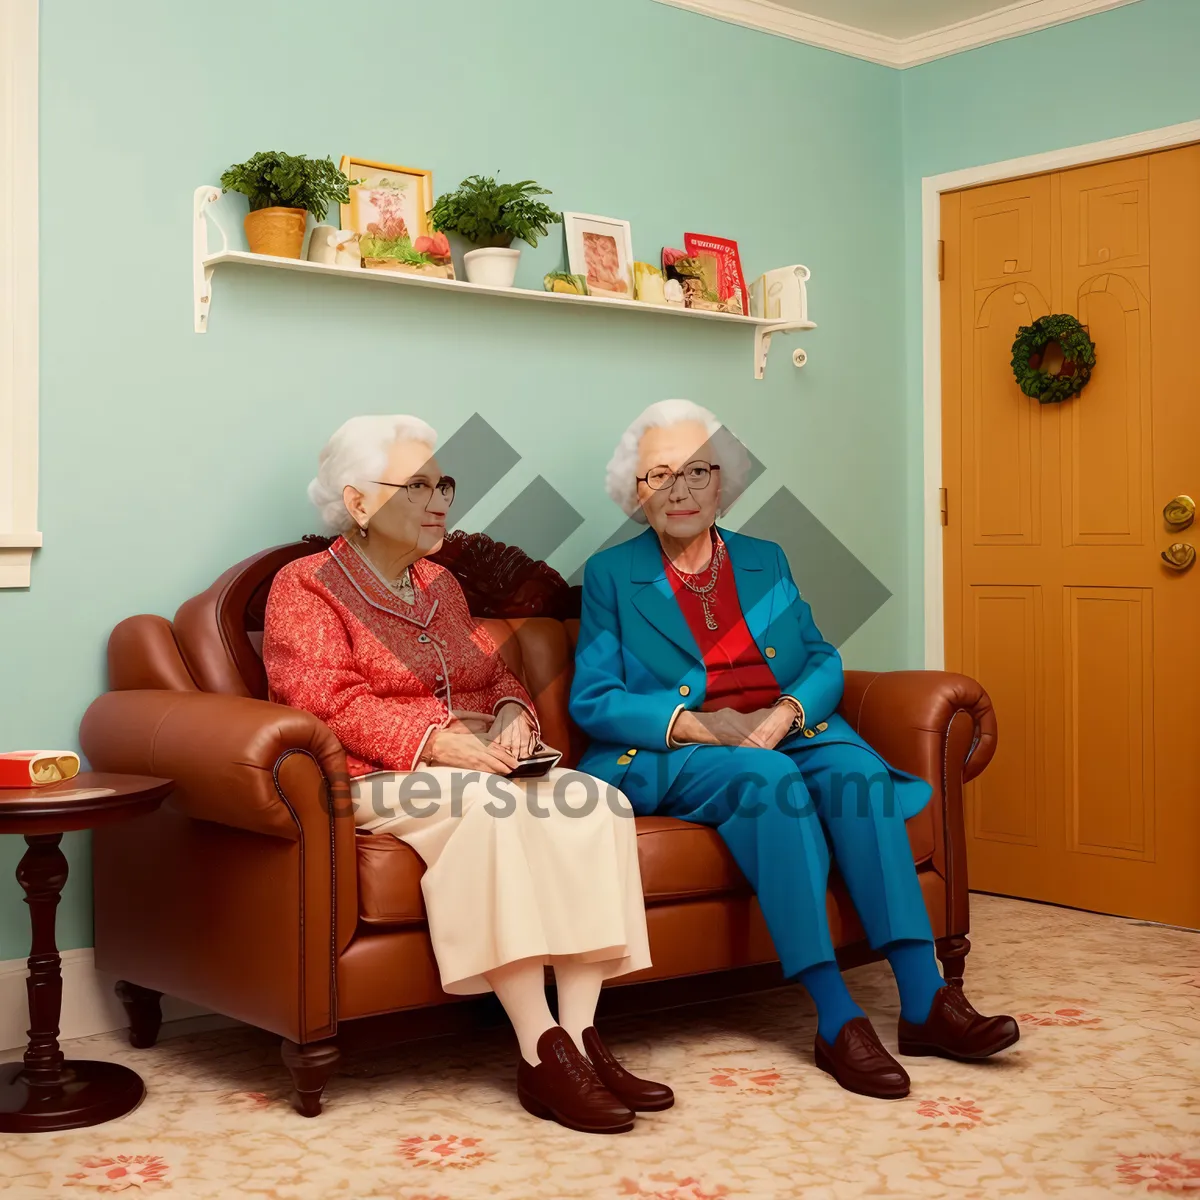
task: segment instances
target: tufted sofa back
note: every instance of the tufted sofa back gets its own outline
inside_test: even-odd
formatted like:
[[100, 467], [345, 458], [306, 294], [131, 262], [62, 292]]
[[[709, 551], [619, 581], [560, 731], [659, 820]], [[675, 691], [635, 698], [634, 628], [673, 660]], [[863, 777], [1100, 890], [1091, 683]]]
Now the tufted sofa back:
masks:
[[[113, 631], [108, 644], [109, 687], [112, 691], [139, 690], [203, 691], [266, 700], [269, 692], [261, 652], [266, 603], [275, 574], [289, 562], [327, 548], [330, 539], [310, 537], [301, 541], [265, 550], [229, 568], [209, 588], [182, 604], [172, 620], [145, 614], [126, 618]], [[547, 565], [484, 534], [452, 532], [434, 559], [453, 572], [463, 587], [471, 610], [489, 629], [509, 667], [521, 678], [537, 706], [545, 741], [564, 751], [564, 763], [575, 763], [584, 743], [567, 714], [579, 601], [578, 591]]]

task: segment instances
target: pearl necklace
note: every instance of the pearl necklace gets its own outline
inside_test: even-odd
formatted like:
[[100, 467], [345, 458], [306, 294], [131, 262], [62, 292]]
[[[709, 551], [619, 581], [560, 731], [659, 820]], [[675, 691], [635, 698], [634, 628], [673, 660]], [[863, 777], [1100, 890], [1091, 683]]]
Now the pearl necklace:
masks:
[[355, 542], [347, 540], [348, 544], [352, 546], [365, 564], [388, 589], [400, 600], [408, 606], [415, 606], [416, 600], [415, 587], [412, 580], [410, 567], [405, 567], [397, 579], [388, 579]]

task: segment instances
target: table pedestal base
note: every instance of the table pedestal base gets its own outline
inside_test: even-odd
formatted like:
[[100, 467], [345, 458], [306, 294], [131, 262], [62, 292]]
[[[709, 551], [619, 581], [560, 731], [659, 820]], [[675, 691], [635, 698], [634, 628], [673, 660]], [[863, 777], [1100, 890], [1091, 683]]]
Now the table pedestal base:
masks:
[[95, 1125], [124, 1115], [134, 1109], [145, 1096], [145, 1084], [135, 1072], [119, 1064], [100, 1061], [68, 1060], [62, 1065], [66, 1083], [51, 1085], [31, 1085], [23, 1079], [24, 1064], [20, 1062], [0, 1063], [0, 1132], [49, 1132]]

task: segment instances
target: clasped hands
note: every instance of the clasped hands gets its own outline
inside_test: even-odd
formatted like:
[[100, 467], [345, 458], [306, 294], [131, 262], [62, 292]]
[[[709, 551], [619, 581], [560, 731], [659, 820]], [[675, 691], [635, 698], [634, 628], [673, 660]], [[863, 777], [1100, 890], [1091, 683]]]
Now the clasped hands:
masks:
[[427, 746], [426, 759], [430, 765], [450, 766], [502, 775], [509, 775], [520, 759], [533, 754], [538, 742], [538, 733], [531, 715], [523, 705], [511, 702], [503, 704], [494, 716], [465, 710], [454, 711], [448, 724], [431, 735]]
[[672, 739], [677, 743], [748, 747], [774, 749], [788, 734], [797, 715], [796, 709], [787, 703], [780, 703], [771, 707], [744, 713], [728, 708], [705, 712], [684, 711], [679, 714], [671, 731]]

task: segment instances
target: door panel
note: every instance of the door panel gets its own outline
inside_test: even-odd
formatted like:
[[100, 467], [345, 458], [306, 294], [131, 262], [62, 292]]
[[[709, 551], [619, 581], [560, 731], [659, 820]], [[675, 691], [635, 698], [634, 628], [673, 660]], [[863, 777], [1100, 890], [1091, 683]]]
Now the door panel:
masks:
[[1037, 841], [1038, 794], [1040, 790], [1039, 751], [1042, 620], [1041, 588], [980, 586], [971, 588], [973, 618], [968, 628], [967, 671], [978, 678], [987, 678], [994, 706], [1005, 713], [1005, 736], [998, 744], [995, 757], [973, 793], [967, 821], [976, 839], [1034, 845]]
[[[1200, 149], [1191, 146], [943, 195], [945, 274], [942, 290], [943, 456], [950, 518], [945, 535], [946, 662], [977, 677], [992, 694], [1001, 730], [995, 762], [966, 792], [970, 882], [977, 888], [1200, 928], [1200, 570], [1171, 572], [1159, 555], [1176, 540], [1200, 545], [1200, 527], [1182, 533], [1165, 526], [1161, 509], [1173, 496], [1200, 494]], [[1071, 312], [1086, 324], [1098, 351], [1091, 381], [1080, 396], [1059, 405], [1039, 405], [1015, 386], [1009, 361], [1017, 328], [1048, 312]]]
[[[1072, 173], [1076, 182], [1078, 201], [1078, 251], [1076, 259], [1078, 266], [1146, 264], [1149, 251], [1149, 205], [1147, 159], [1139, 158]], [[1122, 181], [1089, 187], [1086, 182], [1091, 175], [1113, 174], [1114, 166]]]
[[[993, 374], [976, 374], [973, 414], [975, 481], [974, 495], [976, 544], [1033, 544], [1041, 539], [1040, 448], [1028, 408], [1012, 404], [1008, 388]], [[1010, 354], [1013, 319], [1024, 324], [1050, 311], [1034, 288], [1027, 284], [1011, 284], [989, 291], [976, 319], [972, 356], [976, 362]], [[1029, 308], [1031, 294], [1035, 308]]]
[[1072, 850], [1153, 861], [1153, 591], [1147, 588], [1066, 588], [1064, 593], [1068, 715], [1067, 782]]
[[1127, 278], [1108, 274], [1090, 280], [1070, 309], [1085, 324], [1094, 343], [1103, 349], [1104, 369], [1096, 372], [1077, 403], [1071, 402], [1064, 411], [1064, 480], [1070, 484], [1065, 501], [1064, 545], [1142, 545], [1150, 540], [1151, 482], [1151, 403], [1148, 373], [1150, 329], [1145, 300]]

